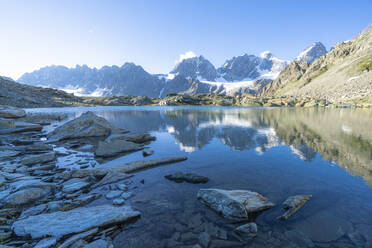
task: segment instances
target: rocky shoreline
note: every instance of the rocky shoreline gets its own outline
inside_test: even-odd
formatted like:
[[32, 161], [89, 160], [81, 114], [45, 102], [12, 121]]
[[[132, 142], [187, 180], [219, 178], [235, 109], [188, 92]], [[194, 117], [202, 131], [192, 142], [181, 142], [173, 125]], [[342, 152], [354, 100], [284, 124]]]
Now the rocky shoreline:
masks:
[[[161, 165], [183, 161], [187, 157], [176, 157], [137, 161], [113, 167], [107, 166], [97, 167], [93, 157], [88, 157], [78, 150], [95, 152], [97, 157], [111, 157], [115, 155], [141, 150], [155, 138], [148, 134], [136, 135], [131, 135], [128, 131], [117, 128], [102, 118], [88, 112], [75, 119], [62, 124], [49, 133], [44, 132], [41, 124], [46, 125], [64, 120], [67, 116], [58, 114], [32, 115], [27, 115], [24, 110], [11, 107], [2, 106], [0, 110], [0, 131], [1, 135], [0, 158], [1, 163], [0, 182], [0, 219], [2, 224], [0, 232], [2, 247], [113, 247], [112, 242], [113, 237], [120, 231], [123, 226], [129, 224], [139, 218], [141, 213], [127, 204], [127, 200], [134, 195], [131, 178], [133, 172]], [[72, 163], [76, 163], [77, 167], [59, 166], [67, 161], [58, 159], [69, 157]], [[112, 204], [96, 205], [93, 202], [99, 199], [103, 196]], [[72, 157], [79, 158], [83, 158], [73, 161]], [[147, 149], [147, 155], [152, 152]]]
[[[129, 131], [116, 127], [106, 120], [89, 111], [70, 121], [65, 114], [27, 114], [24, 110], [7, 106], [0, 107], [0, 220], [2, 224], [0, 230], [0, 248], [15, 247], [34, 247], [38, 248], [55, 247], [87, 248], [114, 247], [114, 239], [118, 234], [130, 229], [142, 215], [142, 210], [133, 205], [131, 201], [141, 189], [144, 182], [134, 183], [133, 173], [158, 166], [185, 161], [187, 157], [150, 158], [154, 151], [146, 147], [157, 138], [147, 134], [133, 134]], [[258, 242], [258, 248], [265, 244], [266, 235], [259, 228], [267, 228], [255, 223], [257, 217], [264, 211], [270, 211], [277, 203], [272, 202], [260, 193], [244, 189], [231, 190], [203, 187], [211, 180], [204, 175], [200, 175], [180, 171], [163, 176], [177, 187], [177, 183], [201, 184], [193, 200], [204, 205], [207, 212], [214, 212], [233, 226], [233, 234], [228, 234], [225, 230], [210, 222], [199, 224], [201, 216], [188, 216], [196, 229], [191, 233], [181, 226], [174, 228], [178, 231], [172, 234], [165, 247], [237, 247]], [[273, 221], [285, 221], [302, 208], [310, 199], [312, 195], [289, 196], [282, 204], [280, 216], [274, 216]], [[295, 247], [316, 247], [312, 240], [301, 231], [291, 230], [276, 238], [270, 237], [271, 245], [282, 240]], [[143, 157], [151, 156], [149, 159], [129, 162], [113, 166], [97, 163], [98, 159], [105, 160], [141, 150]], [[46, 132], [44, 126], [53, 127], [52, 131]], [[191, 240], [193, 245], [183, 246]], [[138, 238], [146, 240], [146, 235]], [[228, 239], [228, 235], [233, 236], [233, 240]], [[146, 205], [146, 198], [141, 201]]]

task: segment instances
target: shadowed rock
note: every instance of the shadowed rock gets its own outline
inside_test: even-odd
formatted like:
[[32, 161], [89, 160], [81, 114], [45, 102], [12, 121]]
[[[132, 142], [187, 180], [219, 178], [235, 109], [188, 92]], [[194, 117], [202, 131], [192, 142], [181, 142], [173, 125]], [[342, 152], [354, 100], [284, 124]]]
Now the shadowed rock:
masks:
[[226, 218], [233, 221], [243, 221], [248, 219], [250, 214], [259, 212], [273, 207], [275, 205], [269, 201], [269, 200], [258, 193], [246, 190], [234, 190], [212, 189], [200, 189], [196, 197], [203, 203], [215, 211], [221, 214]]
[[176, 173], [165, 175], [165, 178], [169, 180], [174, 181], [178, 183], [185, 182], [196, 184], [201, 183], [207, 183], [209, 180], [209, 178], [204, 176], [201, 176], [193, 173], [189, 173], [177, 172]]

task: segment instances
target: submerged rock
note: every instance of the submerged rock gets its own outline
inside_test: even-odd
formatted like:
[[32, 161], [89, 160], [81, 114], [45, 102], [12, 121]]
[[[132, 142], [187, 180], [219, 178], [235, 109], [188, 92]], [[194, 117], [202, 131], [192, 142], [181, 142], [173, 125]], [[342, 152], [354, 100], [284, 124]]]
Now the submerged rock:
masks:
[[100, 141], [97, 148], [95, 152], [95, 155], [99, 157], [110, 157], [121, 153], [128, 152], [137, 151], [141, 149], [142, 149], [142, 147], [135, 143], [129, 141], [117, 139], [118, 140], [106, 141]]
[[240, 226], [235, 229], [235, 232], [241, 235], [249, 238], [253, 238], [253, 237], [257, 236], [257, 230], [258, 232], [257, 225], [257, 224], [253, 222], [251, 222]]
[[98, 137], [107, 136], [113, 133], [119, 133], [124, 131], [114, 126], [105, 119], [101, 117], [96, 116], [93, 112], [88, 111], [77, 118], [68, 122], [61, 126], [55, 129], [55, 130], [48, 134], [48, 139], [52, 141], [57, 141], [61, 140], [78, 138], [93, 137]]
[[116, 207], [109, 205], [101, 205], [103, 206], [85, 207], [78, 208], [68, 211], [43, 214], [29, 217], [25, 219], [18, 220], [12, 225], [12, 229], [17, 236], [30, 236], [35, 239], [47, 236], [51, 236], [60, 238], [71, 234], [83, 232], [96, 227], [107, 226], [122, 223], [136, 217], [140, 216], [140, 212], [134, 210], [129, 206]]
[[248, 219], [250, 214], [262, 211], [273, 207], [275, 205], [266, 198], [256, 192], [245, 190], [234, 190], [212, 189], [200, 189], [196, 197], [203, 203], [212, 209], [221, 214], [226, 218], [235, 221], [243, 221]]
[[286, 199], [283, 203], [283, 206], [285, 210], [287, 210], [284, 214], [278, 217], [280, 219], [285, 220], [287, 219], [300, 209], [312, 196], [313, 195], [297, 195], [295, 196], [291, 196]]
[[204, 176], [201, 176], [193, 173], [189, 173], [177, 172], [176, 173], [165, 175], [165, 177], [166, 179], [174, 181], [178, 183], [185, 182], [196, 184], [201, 183], [207, 183], [209, 180], [209, 178]]

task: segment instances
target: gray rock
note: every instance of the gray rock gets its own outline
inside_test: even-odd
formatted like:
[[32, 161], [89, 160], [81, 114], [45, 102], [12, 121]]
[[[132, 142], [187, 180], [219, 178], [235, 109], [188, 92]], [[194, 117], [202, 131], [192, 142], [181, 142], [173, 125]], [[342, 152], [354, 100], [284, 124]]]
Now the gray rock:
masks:
[[57, 242], [57, 239], [53, 237], [49, 237], [51, 238], [46, 238], [39, 241], [34, 248], [50, 248], [55, 246]]
[[257, 231], [258, 231], [256, 223], [252, 222], [245, 224], [240, 226], [235, 229], [235, 232], [245, 237], [252, 238], [256, 236], [257, 236]]
[[17, 151], [7, 150], [3, 150], [1, 151], [0, 152], [0, 160], [6, 160], [16, 156], [20, 154], [21, 153]]
[[48, 140], [55, 141], [78, 138], [93, 137], [98, 137], [107, 136], [112, 133], [119, 132], [123, 131], [114, 126], [106, 120], [104, 118], [96, 116], [93, 112], [88, 111], [77, 118], [68, 122], [61, 126], [55, 129], [55, 130], [48, 134]]
[[21, 162], [23, 165], [27, 165], [27, 166], [39, 163], [43, 163], [55, 160], [56, 157], [54, 152], [48, 152], [50, 153], [46, 153], [34, 155], [29, 156], [22, 159]]
[[17, 108], [8, 106], [2, 106], [4, 105], [0, 106], [0, 118], [20, 118], [26, 116], [26, 112], [22, 109]]
[[122, 191], [118, 190], [113, 190], [115, 191], [111, 191], [106, 194], [105, 197], [110, 200], [116, 198], [120, 197], [122, 193]]
[[26, 180], [26, 179], [24, 180], [17, 181], [15, 182], [10, 184], [10, 189], [11, 187], [12, 191], [18, 191], [23, 189], [32, 188], [42, 188], [53, 189], [57, 186], [53, 183], [46, 183], [41, 181], [37, 179], [32, 179]]
[[132, 192], [125, 192], [121, 194], [121, 198], [122, 198], [126, 200], [134, 196], [134, 193]]
[[92, 184], [85, 179], [77, 178], [73, 178], [63, 183], [63, 187], [62, 190], [65, 194], [66, 193], [70, 194], [83, 189], [87, 188]]
[[10, 119], [6, 119], [0, 118], [0, 129], [6, 129], [15, 128], [15, 124], [14, 120]]
[[204, 176], [201, 176], [193, 173], [189, 173], [177, 172], [176, 173], [165, 175], [165, 177], [166, 179], [174, 181], [178, 183], [185, 182], [196, 184], [201, 183], [207, 183], [209, 180], [209, 178]]
[[269, 201], [269, 200], [258, 193], [246, 190], [234, 190], [212, 189], [200, 189], [197, 195], [198, 199], [203, 203], [212, 209], [221, 214], [226, 218], [235, 221], [243, 221], [248, 219], [250, 213], [254, 213], [262, 211], [273, 207], [275, 205]]
[[29, 217], [25, 219], [18, 220], [12, 225], [12, 229], [17, 236], [22, 236], [22, 237], [30, 235], [34, 239], [46, 236], [62, 237], [70, 234], [83, 232], [96, 227], [107, 226], [125, 222], [133, 218], [140, 216], [140, 212], [134, 210], [129, 206], [114, 207], [110, 205], [101, 205], [103, 206], [98, 206], [77, 208], [69, 211], [44, 214]]
[[142, 149], [142, 147], [135, 143], [129, 141], [123, 140], [117, 139], [119, 140], [107, 141], [100, 141], [97, 148], [95, 152], [95, 155], [99, 157], [110, 157], [121, 153], [128, 152], [136, 151]]
[[286, 199], [283, 203], [283, 206], [285, 210], [287, 210], [284, 214], [278, 217], [280, 219], [285, 220], [287, 219], [300, 209], [312, 196], [313, 195], [297, 195], [295, 196], [291, 196]]
[[46, 204], [42, 204], [34, 207], [32, 207], [23, 211], [20, 217], [23, 218], [30, 217], [28, 216], [36, 215], [40, 214], [46, 210], [48, 205]]
[[9, 205], [13, 206], [24, 205], [32, 203], [47, 196], [51, 193], [51, 188], [28, 188], [16, 192], [11, 194], [4, 199], [3, 202], [4, 205]]
[[104, 166], [97, 168], [91, 169], [77, 170], [67, 173], [63, 176], [74, 177], [79, 177], [79, 178], [88, 176], [92, 176], [100, 178], [104, 177], [107, 173], [111, 172], [118, 173], [116, 172], [127, 173], [131, 173], [137, 171], [142, 170], [153, 167], [167, 164], [179, 162], [187, 160], [187, 157], [167, 157], [169, 158], [164, 158], [149, 160], [145, 160], [137, 161], [119, 165], [111, 166]]
[[118, 172], [111, 172], [111, 171], [107, 173], [104, 178], [100, 180], [97, 184], [94, 185], [94, 187], [99, 187], [104, 185], [113, 183], [124, 180], [133, 176], [126, 173]]
[[156, 137], [152, 136], [149, 134], [141, 134], [139, 135], [128, 137], [127, 138], [128, 141], [133, 142], [138, 144], [142, 144], [148, 142], [157, 140], [156, 139]]
[[118, 205], [119, 206], [124, 204], [125, 202], [125, 200], [121, 198], [118, 198], [113, 200], [113, 205]]
[[[82, 239], [83, 239], [96, 234], [98, 232], [98, 228], [94, 228], [85, 232], [79, 233], [75, 235], [74, 235], [63, 242], [58, 248], [70, 248], [74, 247], [76, 242], [82, 241]], [[80, 246], [75, 246], [78, 247], [82, 247]]]

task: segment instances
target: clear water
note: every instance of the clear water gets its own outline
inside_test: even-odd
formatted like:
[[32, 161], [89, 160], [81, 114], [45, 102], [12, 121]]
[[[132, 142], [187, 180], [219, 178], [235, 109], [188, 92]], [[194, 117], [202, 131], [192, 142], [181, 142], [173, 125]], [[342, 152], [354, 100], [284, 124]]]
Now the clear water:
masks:
[[[304, 243], [309, 237], [317, 247], [372, 247], [372, 110], [364, 109], [318, 109], [266, 108], [202, 107], [98, 107], [96, 108], [74, 108], [32, 109], [31, 112], [67, 112], [72, 116], [76, 116], [88, 110], [94, 111], [119, 127], [138, 133], [148, 132], [156, 136], [157, 140], [149, 145], [156, 153], [147, 159], [172, 156], [188, 156], [188, 161], [155, 168], [137, 173], [132, 180], [138, 187], [135, 191], [136, 196], [130, 200], [131, 204], [142, 212], [142, 217], [129, 228], [124, 230], [116, 236], [115, 243], [118, 247], [188, 247], [198, 243], [199, 233], [205, 231], [212, 235], [210, 247], [306, 247]], [[233, 230], [238, 225], [228, 222], [200, 203], [195, 197], [199, 189], [211, 187], [226, 189], [245, 189], [259, 192], [276, 204], [276, 207], [260, 214], [255, 220], [259, 230], [258, 237], [247, 243], [242, 242]], [[281, 204], [287, 197], [295, 194], [312, 194], [312, 198], [308, 203], [287, 221], [275, 220], [283, 211]], [[165, 179], [164, 175], [175, 171], [192, 172], [211, 178], [207, 184], [174, 183]], [[107, 162], [112, 165], [119, 164], [143, 158], [141, 152], [137, 152]], [[144, 178], [145, 184], [139, 183]]]

